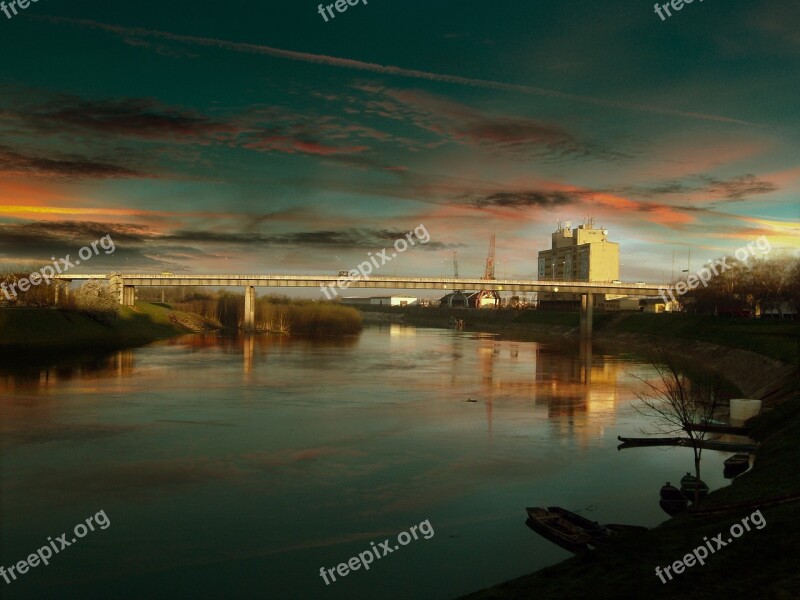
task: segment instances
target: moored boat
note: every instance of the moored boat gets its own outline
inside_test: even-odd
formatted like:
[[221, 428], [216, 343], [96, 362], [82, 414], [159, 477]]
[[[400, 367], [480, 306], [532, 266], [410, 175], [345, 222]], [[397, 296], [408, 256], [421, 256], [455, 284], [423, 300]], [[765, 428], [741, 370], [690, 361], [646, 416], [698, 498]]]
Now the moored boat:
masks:
[[681, 478], [681, 492], [690, 499], [694, 499], [695, 494], [696, 489], [702, 497], [709, 493], [709, 487], [706, 483], [687, 472], [687, 474]]
[[685, 495], [677, 487], [672, 486], [670, 482], [667, 482], [660, 490], [660, 499], [659, 504], [664, 511], [672, 517], [687, 510], [689, 502]]
[[571, 511], [560, 507], [547, 507], [547, 510], [562, 517], [569, 522], [587, 533], [597, 545], [607, 541], [610, 533], [608, 529], [598, 523]]
[[749, 454], [743, 453], [737, 453], [724, 461], [724, 477], [729, 478], [733, 478], [748, 470], [750, 464], [750, 458]]
[[687, 511], [688, 507], [688, 500], [685, 499], [681, 500], [665, 500], [662, 498], [659, 502], [660, 507], [670, 516], [675, 516]]
[[660, 496], [662, 500], [670, 502], [686, 502], [687, 500], [683, 493], [676, 486], [672, 486], [670, 482], [666, 482], [666, 484], [661, 488], [660, 492]]
[[684, 438], [676, 437], [649, 437], [641, 438], [618, 436], [617, 437], [620, 442], [629, 446], [665, 446], [676, 445]]
[[570, 522], [561, 515], [539, 507], [527, 507], [526, 511], [529, 517], [525, 524], [542, 536], [571, 552], [576, 553], [588, 550], [588, 545], [593, 542], [592, 537], [584, 530]]

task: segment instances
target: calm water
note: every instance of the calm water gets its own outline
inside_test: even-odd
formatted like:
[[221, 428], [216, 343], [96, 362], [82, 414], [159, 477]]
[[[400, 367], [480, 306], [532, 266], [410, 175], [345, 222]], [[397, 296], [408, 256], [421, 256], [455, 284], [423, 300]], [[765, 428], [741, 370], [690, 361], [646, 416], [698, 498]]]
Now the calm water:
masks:
[[[336, 343], [271, 337], [229, 338], [196, 335], [50, 369], [0, 370], [0, 563], [7, 568], [66, 531], [70, 540], [74, 525], [103, 509], [112, 525], [92, 532], [9, 585], [0, 580], [3, 598], [73, 597], [78, 598], [451, 598], [527, 573], [570, 556], [525, 527], [525, 506], [561, 505], [601, 521], [654, 526], [667, 518], [658, 505], [658, 489], [667, 480], [676, 481], [691, 467], [690, 450], [649, 448], [617, 451], [616, 435], [638, 435], [646, 421], [631, 409], [640, 377], [653, 377], [649, 367], [626, 358], [597, 354], [576, 345], [508, 341], [486, 334], [391, 326], [367, 329], [360, 338]], [[430, 539], [420, 539], [326, 586], [318, 570], [335, 567], [372, 546], [428, 519], [435, 533]], [[704, 478], [713, 489], [722, 485], [722, 454], [708, 451], [704, 460]]]

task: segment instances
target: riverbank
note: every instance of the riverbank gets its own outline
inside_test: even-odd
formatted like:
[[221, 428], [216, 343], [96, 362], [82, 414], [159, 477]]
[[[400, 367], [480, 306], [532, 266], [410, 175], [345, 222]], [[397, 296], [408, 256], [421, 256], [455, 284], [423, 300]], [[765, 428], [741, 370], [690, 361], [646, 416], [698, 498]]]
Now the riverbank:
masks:
[[[464, 600], [500, 600], [534, 597], [544, 600], [560, 600], [576, 598], [610, 599], [641, 597], [658, 599], [723, 597], [730, 598], [795, 598], [800, 590], [800, 578], [796, 566], [796, 547], [800, 529], [800, 502], [770, 505], [770, 499], [800, 494], [800, 388], [795, 380], [792, 390], [793, 398], [753, 419], [751, 435], [761, 443], [752, 469], [734, 480], [732, 485], [712, 492], [702, 506], [720, 508], [744, 502], [747, 507], [701, 516], [682, 515], [642, 534], [625, 536], [615, 540], [608, 548], [572, 558], [529, 575], [465, 596]], [[759, 509], [767, 524], [761, 529], [753, 528], [709, 557], [704, 566], [696, 565], [663, 584], [655, 573], [655, 568], [670, 565], [721, 532], [727, 541], [731, 526]]]
[[[654, 337], [687, 341], [699, 341], [756, 353], [787, 364], [800, 364], [800, 321], [769, 319], [737, 319], [676, 313], [660, 314], [634, 312], [614, 313], [595, 312], [593, 320], [593, 341], [598, 342], [613, 337], [627, 343], [635, 337], [646, 339]], [[419, 307], [401, 307], [359, 306], [367, 321], [382, 320], [428, 327], [450, 327], [452, 318], [465, 320], [464, 330], [516, 334], [546, 334], [571, 337], [578, 337], [580, 321], [578, 312], [519, 310], [434, 309]]]
[[[724, 319], [686, 315], [622, 314], [595, 314], [593, 344], [598, 349], [646, 356], [656, 344], [691, 358], [698, 367], [719, 371], [748, 396], [764, 399], [765, 412], [752, 421], [752, 437], [761, 442], [753, 469], [708, 496], [702, 506], [719, 508], [744, 503], [747, 507], [701, 516], [679, 516], [643, 534], [618, 538], [606, 549], [570, 559], [539, 571], [464, 597], [469, 600], [508, 599], [532, 596], [543, 599], [648, 597], [657, 598], [706, 598], [710, 595], [732, 597], [796, 597], [800, 585], [793, 558], [800, 527], [799, 502], [770, 506], [769, 500], [800, 495], [800, 379], [797, 366], [800, 326], [797, 322]], [[502, 315], [480, 314], [476, 311], [451, 311], [466, 320], [466, 329], [496, 332], [516, 338], [540, 334], [572, 339], [578, 331], [580, 317], [574, 313], [527, 311]], [[704, 537], [712, 538], [758, 508], [760, 503], [767, 503], [761, 510], [768, 524], [761, 530], [752, 530], [711, 558], [705, 566], [692, 568], [663, 585], [655, 574], [655, 567], [671, 565], [703, 542]], [[447, 327], [451, 314], [430, 314], [420, 320], [412, 312], [402, 322]]]
[[[597, 312], [594, 316], [593, 348], [604, 351], [647, 358], [657, 346], [691, 358], [698, 367], [721, 374], [745, 396], [762, 398], [769, 407], [786, 399], [783, 390], [800, 362], [800, 321], [735, 319], [679, 314], [613, 313]], [[572, 312], [521, 310], [489, 310], [433, 309], [418, 307], [360, 307], [366, 322], [394, 322], [426, 327], [451, 327], [451, 319], [462, 319], [465, 323], [464, 330], [495, 333], [520, 341], [553, 340], [579, 340], [579, 314]]]
[[192, 332], [208, 330], [209, 326], [195, 315], [173, 310], [167, 305], [142, 302], [137, 302], [135, 307], [120, 307], [118, 318], [110, 322], [104, 322], [81, 312], [43, 308], [20, 308], [0, 309], [0, 352], [5, 354], [28, 351], [105, 350], [139, 346], [154, 341]]

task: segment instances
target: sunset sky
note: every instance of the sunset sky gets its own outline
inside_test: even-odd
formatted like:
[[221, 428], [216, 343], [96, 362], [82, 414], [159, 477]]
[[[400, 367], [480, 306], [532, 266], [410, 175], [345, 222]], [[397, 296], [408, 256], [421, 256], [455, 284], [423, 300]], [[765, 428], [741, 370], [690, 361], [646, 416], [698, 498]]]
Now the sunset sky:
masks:
[[458, 250], [461, 275], [481, 275], [491, 233], [497, 233], [497, 276], [536, 278], [536, 251], [547, 248], [558, 218], [577, 224], [590, 215], [621, 245], [624, 280], [668, 280], [674, 251], [683, 269], [691, 247], [692, 270], [765, 234], [774, 248], [796, 253], [800, 246], [800, 11], [792, 0], [710, 0], [693, 3], [663, 22], [647, 0], [471, 1], [368, 0], [325, 22], [312, 0], [198, 2], [185, 0], [125, 2], [40, 0], [10, 19], [0, 14], [0, 265], [47, 263], [109, 233], [117, 245], [114, 255], [95, 257], [86, 270], [261, 273], [327, 273], [354, 266], [422, 223], [432, 240], [384, 267], [385, 274], [430, 276], [452, 273], [449, 257]]

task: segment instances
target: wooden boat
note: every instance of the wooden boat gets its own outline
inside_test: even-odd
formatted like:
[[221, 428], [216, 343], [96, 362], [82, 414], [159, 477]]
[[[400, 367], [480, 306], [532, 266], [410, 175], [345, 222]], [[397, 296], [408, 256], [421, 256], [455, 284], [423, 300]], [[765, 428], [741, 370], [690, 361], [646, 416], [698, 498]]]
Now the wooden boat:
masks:
[[631, 446], [654, 446], [673, 445], [677, 445], [682, 438], [678, 437], [650, 437], [640, 438], [624, 437], [618, 435], [618, 440], [624, 444]]
[[690, 499], [694, 499], [696, 487], [702, 497], [709, 493], [709, 486], [701, 480], [699, 480], [693, 475], [687, 472], [687, 474], [681, 478], [681, 490], [686, 497]]
[[688, 501], [682, 491], [674, 486], [672, 486], [670, 482], [668, 482], [660, 489], [660, 496], [663, 501], [672, 502], [678, 503], [682, 501], [685, 505]]
[[588, 550], [588, 546], [593, 540], [589, 534], [560, 515], [538, 507], [527, 507], [526, 511], [529, 517], [525, 524], [540, 535], [573, 553], [577, 553]]
[[724, 477], [731, 479], [747, 471], [750, 465], [750, 455], [745, 453], [737, 453], [724, 461]]
[[[618, 447], [619, 450], [635, 447], [652, 446], [674, 446], [691, 447], [692, 445], [690, 438], [678, 437], [658, 438], [660, 437], [633, 438], [618, 436], [618, 440], [622, 442]], [[716, 440], [702, 440], [700, 446], [704, 449], [738, 452], [755, 452], [758, 445], [751, 443], [728, 442]]]
[[607, 542], [609, 537], [610, 533], [604, 526], [595, 521], [592, 521], [578, 514], [560, 507], [547, 507], [547, 510], [562, 517], [569, 522], [587, 533], [591, 537], [595, 544], [601, 544]]
[[675, 516], [682, 513], [687, 511], [688, 507], [688, 500], [684, 499], [682, 501], [672, 500], [667, 500], [661, 499], [659, 502], [660, 507], [670, 516]]

